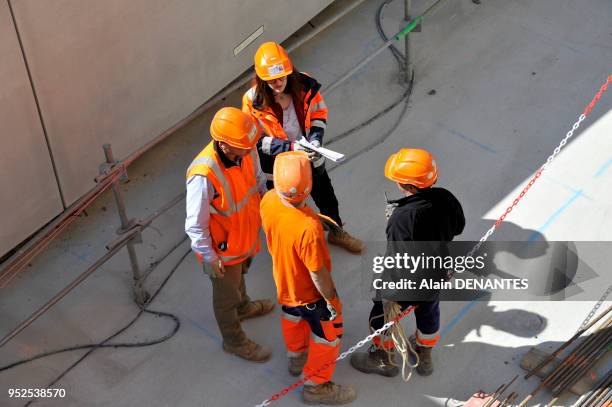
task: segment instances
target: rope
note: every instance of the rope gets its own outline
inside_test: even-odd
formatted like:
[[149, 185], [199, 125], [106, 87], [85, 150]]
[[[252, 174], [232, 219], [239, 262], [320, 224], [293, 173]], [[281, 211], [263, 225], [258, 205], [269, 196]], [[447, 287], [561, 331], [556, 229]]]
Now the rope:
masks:
[[[407, 336], [399, 318], [396, 323], [393, 324], [389, 332], [394, 343], [395, 349], [401, 358], [401, 365], [394, 364], [399, 367], [401, 366], [401, 372], [403, 381], [408, 382], [412, 376], [413, 370], [420, 364], [419, 356], [413, 347], [411, 342]], [[396, 302], [388, 302], [385, 306], [385, 322], [392, 321], [396, 319], [401, 313], [401, 306]], [[390, 358], [393, 351], [383, 346], [383, 348]], [[415, 360], [414, 364], [410, 364], [410, 353]]]

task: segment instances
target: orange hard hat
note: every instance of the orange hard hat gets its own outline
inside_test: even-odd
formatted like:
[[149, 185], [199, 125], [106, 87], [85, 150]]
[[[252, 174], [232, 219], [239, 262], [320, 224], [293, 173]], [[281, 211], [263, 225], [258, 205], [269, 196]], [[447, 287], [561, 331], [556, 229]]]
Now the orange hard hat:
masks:
[[251, 149], [257, 142], [259, 138], [259, 128], [251, 117], [239, 109], [232, 107], [222, 107], [215, 115], [212, 121], [210, 128], [211, 135], [214, 140], [224, 142], [233, 147], [244, 149]]
[[419, 188], [427, 188], [434, 184], [437, 180], [438, 172], [436, 163], [433, 157], [428, 151], [420, 149], [402, 149], [390, 156], [385, 166], [385, 177], [402, 184], [409, 184]]
[[276, 192], [283, 198], [291, 203], [299, 203], [305, 200], [310, 194], [312, 187], [312, 175], [311, 164], [307, 154], [302, 151], [291, 151], [277, 155], [274, 163], [273, 174], [273, 181]]
[[261, 79], [267, 81], [286, 76], [293, 72], [293, 66], [288, 54], [284, 48], [275, 42], [266, 42], [259, 47], [254, 56], [254, 65], [257, 76]]

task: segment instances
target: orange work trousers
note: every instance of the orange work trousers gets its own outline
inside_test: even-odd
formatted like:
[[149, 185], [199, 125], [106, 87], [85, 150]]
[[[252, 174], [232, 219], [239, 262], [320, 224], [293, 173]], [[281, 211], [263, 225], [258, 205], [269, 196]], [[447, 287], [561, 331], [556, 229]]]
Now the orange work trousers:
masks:
[[282, 314], [281, 321], [283, 334], [289, 357], [295, 357], [307, 352], [308, 356], [303, 372], [307, 384], [319, 384], [331, 381], [335, 367], [335, 361], [338, 356], [341, 345], [341, 338], [343, 331], [342, 313], [333, 321], [329, 320], [330, 314], [325, 300], [321, 299], [315, 303], [297, 307], [282, 306]]

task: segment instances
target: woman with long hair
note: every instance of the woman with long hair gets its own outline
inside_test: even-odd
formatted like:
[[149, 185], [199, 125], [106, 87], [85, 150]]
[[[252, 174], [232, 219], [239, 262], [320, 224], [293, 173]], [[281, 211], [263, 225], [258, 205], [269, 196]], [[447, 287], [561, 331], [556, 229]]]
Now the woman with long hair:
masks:
[[263, 133], [257, 145], [261, 166], [268, 179], [268, 189], [272, 188], [272, 173], [275, 156], [283, 152], [302, 150], [307, 152], [312, 163], [313, 182], [311, 196], [322, 214], [334, 220], [340, 227], [331, 229], [328, 239], [329, 243], [339, 246], [352, 253], [361, 253], [363, 249], [362, 241], [352, 236], [342, 228], [338, 202], [330, 179], [325, 167], [325, 158], [311, 151], [306, 150], [296, 141], [303, 137], [315, 146], [321, 146], [326, 126], [328, 111], [320, 92], [321, 84], [308, 75], [295, 69], [285, 49], [277, 43], [268, 42], [261, 45], [255, 55], [255, 69], [254, 86], [244, 94], [242, 105], [243, 111], [251, 115], [259, 124]]

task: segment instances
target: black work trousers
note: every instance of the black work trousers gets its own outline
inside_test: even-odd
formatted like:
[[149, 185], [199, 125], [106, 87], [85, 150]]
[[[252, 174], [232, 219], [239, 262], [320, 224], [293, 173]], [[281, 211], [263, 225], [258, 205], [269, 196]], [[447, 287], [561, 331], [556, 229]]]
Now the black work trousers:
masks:
[[[313, 176], [313, 183], [311, 195], [315, 203], [321, 214], [329, 217], [342, 227], [342, 222], [339, 213], [339, 204], [335, 194], [331, 180], [324, 166], [322, 169], [320, 168], [313, 168], [312, 174]], [[272, 181], [267, 181], [267, 188], [271, 190], [274, 186]]]
[[[417, 306], [414, 312], [417, 328], [420, 332], [426, 335], [434, 335], [438, 333], [440, 326], [440, 317], [439, 300], [434, 301], [420, 302], [398, 302], [403, 312], [410, 306]], [[371, 310], [370, 317], [370, 327], [374, 330], [381, 329], [384, 325], [384, 310], [382, 301], [374, 301], [374, 304]]]

